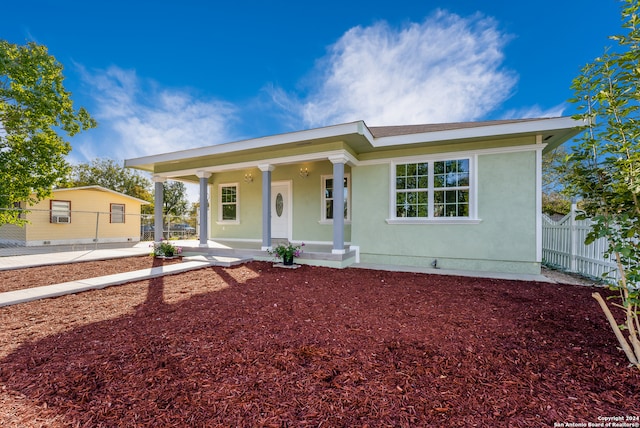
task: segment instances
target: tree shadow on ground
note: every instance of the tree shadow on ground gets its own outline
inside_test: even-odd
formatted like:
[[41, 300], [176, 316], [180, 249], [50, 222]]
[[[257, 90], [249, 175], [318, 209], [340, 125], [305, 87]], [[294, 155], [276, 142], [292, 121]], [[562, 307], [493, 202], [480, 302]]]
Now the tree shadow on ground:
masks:
[[[150, 280], [149, 281], [147, 289], [147, 295], [145, 301], [135, 309], [139, 312], [149, 312], [161, 310], [167, 304], [164, 300], [164, 275]], [[152, 264], [152, 268], [162, 267], [164, 264], [162, 259], [155, 257]]]

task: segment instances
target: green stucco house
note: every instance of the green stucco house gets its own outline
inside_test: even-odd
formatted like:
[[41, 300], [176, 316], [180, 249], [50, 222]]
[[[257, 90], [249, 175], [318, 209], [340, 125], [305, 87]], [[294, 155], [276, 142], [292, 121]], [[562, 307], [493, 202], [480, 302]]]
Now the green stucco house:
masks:
[[[300, 263], [340, 267], [354, 265], [377, 265], [525, 274], [539, 274], [541, 261], [541, 168], [543, 151], [551, 150], [577, 134], [582, 123], [569, 117], [419, 125], [370, 127], [361, 121], [126, 160], [124, 165], [152, 173], [156, 186], [156, 207], [162, 207], [162, 181], [171, 180], [200, 183], [200, 248], [251, 252], [253, 258], [269, 259], [267, 251], [279, 239], [307, 245]], [[156, 211], [155, 224], [162, 224], [162, 211]]]

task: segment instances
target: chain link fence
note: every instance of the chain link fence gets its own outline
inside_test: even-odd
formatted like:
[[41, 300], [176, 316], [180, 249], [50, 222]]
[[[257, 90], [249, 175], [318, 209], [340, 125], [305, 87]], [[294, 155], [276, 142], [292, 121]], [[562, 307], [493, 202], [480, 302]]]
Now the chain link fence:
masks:
[[[163, 216], [163, 239], [196, 239], [199, 235], [198, 231], [199, 227], [196, 216]], [[141, 215], [141, 241], [153, 241], [155, 237], [154, 215]]]
[[[59, 209], [49, 210], [19, 210], [20, 218], [27, 222], [21, 226], [10, 224], [0, 225], [0, 248], [5, 249], [42, 246], [51, 247], [52, 251], [67, 246], [86, 246], [102, 244], [134, 244], [141, 241], [153, 241], [155, 237], [154, 215], [127, 214], [123, 212], [75, 211], [69, 211], [63, 212]], [[196, 216], [164, 216], [162, 239], [196, 239], [198, 235], [198, 225]], [[6, 251], [3, 251], [1, 255], [12, 255]]]

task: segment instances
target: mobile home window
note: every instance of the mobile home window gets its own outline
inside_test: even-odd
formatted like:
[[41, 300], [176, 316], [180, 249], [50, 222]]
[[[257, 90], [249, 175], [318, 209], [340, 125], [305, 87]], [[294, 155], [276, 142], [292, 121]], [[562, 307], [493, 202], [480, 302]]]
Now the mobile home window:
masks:
[[51, 212], [50, 221], [52, 223], [71, 223], [71, 201], [51, 200], [50, 205], [50, 214]]
[[113, 223], [125, 223], [125, 205], [123, 204], [110, 204], [110, 222]]
[[26, 215], [25, 211], [23, 207], [23, 203], [19, 202], [14, 202], [13, 204], [13, 208], [18, 211], [19, 211], [18, 218], [22, 219], [26, 219]]

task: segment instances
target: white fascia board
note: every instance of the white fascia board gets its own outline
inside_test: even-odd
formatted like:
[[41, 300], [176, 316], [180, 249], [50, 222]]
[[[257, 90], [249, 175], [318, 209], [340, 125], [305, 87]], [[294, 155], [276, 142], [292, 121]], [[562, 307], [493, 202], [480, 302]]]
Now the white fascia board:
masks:
[[373, 146], [374, 137], [370, 131], [368, 127], [364, 122], [365, 121], [359, 121], [358, 124], [358, 133], [364, 136]]
[[448, 160], [472, 156], [513, 153], [542, 151], [547, 145], [546, 143], [528, 145], [481, 149], [457, 151], [404, 156], [400, 156], [362, 161], [357, 161], [357, 166], [369, 166], [383, 164], [387, 164], [391, 162], [418, 162], [426, 159], [433, 160]]
[[326, 138], [337, 138], [344, 135], [357, 134], [364, 135], [371, 143], [374, 139], [362, 121], [282, 134], [203, 147], [161, 154], [129, 159], [125, 160], [125, 167], [133, 167], [141, 165], [185, 160], [199, 157], [223, 154], [246, 150], [270, 147], [286, 144]]
[[561, 117], [521, 122], [502, 124], [483, 126], [450, 130], [429, 132], [396, 136], [384, 137], [375, 139], [372, 143], [374, 147], [384, 147], [411, 144], [421, 142], [430, 142], [467, 139], [521, 134], [526, 133], [537, 133], [563, 129], [571, 129], [585, 125], [582, 121], [567, 117]]

